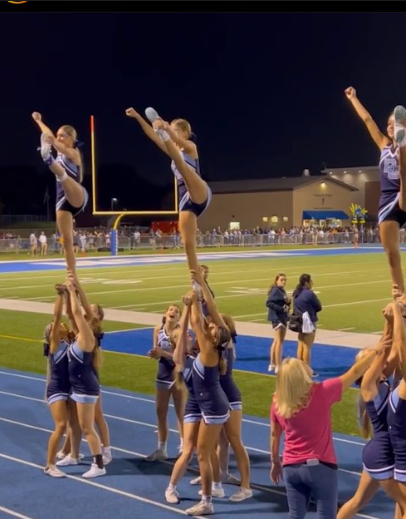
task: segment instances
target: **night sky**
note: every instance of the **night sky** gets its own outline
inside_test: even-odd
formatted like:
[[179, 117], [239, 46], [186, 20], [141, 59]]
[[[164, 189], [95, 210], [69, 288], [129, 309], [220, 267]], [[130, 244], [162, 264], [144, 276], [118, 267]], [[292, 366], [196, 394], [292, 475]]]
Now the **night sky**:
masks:
[[[101, 187], [99, 194], [103, 208], [109, 209], [110, 197], [117, 197], [129, 209], [139, 209], [168, 203], [168, 194], [173, 184], [168, 160], [143, 134], [135, 121], [126, 118], [124, 110], [131, 105], [142, 113], [147, 106], [154, 106], [167, 121], [177, 117], [188, 118], [197, 137], [203, 177], [209, 181], [301, 175], [303, 169], [320, 172], [323, 162], [329, 167], [375, 165], [378, 161], [378, 153], [342, 92], [349, 85], [355, 86], [359, 97], [383, 129], [390, 112], [396, 104], [406, 103], [406, 76], [404, 32], [406, 14], [122, 14], [2, 14], [0, 18], [0, 42], [2, 50], [0, 107], [2, 136], [0, 143], [0, 196], [6, 212], [22, 213], [43, 212], [43, 194], [47, 184], [54, 196], [54, 180], [38, 156], [39, 131], [30, 116], [33, 111], [41, 112], [46, 123], [55, 131], [61, 124], [72, 124], [78, 131], [88, 165], [90, 148], [89, 115], [95, 114]], [[87, 165], [86, 185], [90, 187], [90, 169]]]

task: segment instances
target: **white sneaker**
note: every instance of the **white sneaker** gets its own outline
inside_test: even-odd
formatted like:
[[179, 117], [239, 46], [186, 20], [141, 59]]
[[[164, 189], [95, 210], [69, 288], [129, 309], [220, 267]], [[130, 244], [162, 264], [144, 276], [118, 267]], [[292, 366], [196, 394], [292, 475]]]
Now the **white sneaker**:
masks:
[[239, 485], [240, 484], [240, 480], [234, 476], [228, 473], [221, 473], [220, 478], [221, 476], [221, 482], [227, 484]]
[[268, 368], [268, 372], [270, 372], [270, 373], [274, 371], [276, 366], [273, 364], [269, 364]]
[[173, 504], [177, 504], [180, 502], [179, 495], [176, 489], [173, 489], [167, 488], [165, 492], [165, 498], [168, 503]]
[[[212, 487], [212, 491], [211, 493], [212, 497], [221, 498], [225, 497], [225, 492], [223, 488], [222, 487], [218, 488], [214, 488], [214, 486]], [[201, 490], [197, 493], [201, 496], [203, 495], [203, 491]]]
[[212, 503], [201, 501], [201, 502], [186, 510], [186, 514], [188, 515], [197, 516], [210, 515], [214, 514], [214, 508]]
[[111, 447], [103, 447], [102, 449], [103, 459], [103, 464], [105, 465], [107, 465], [112, 461], [113, 457], [112, 459]]
[[252, 497], [253, 493], [251, 489], [247, 489], [241, 487], [236, 493], [230, 496], [229, 500], [234, 502], [238, 502], [243, 501]]
[[401, 122], [406, 118], [406, 109], [400, 105], [395, 107], [394, 112], [394, 117], [395, 121], [394, 130], [395, 136], [394, 134], [395, 141], [400, 145], [404, 140], [406, 136], [406, 129]]
[[70, 466], [79, 465], [80, 461], [78, 459], [74, 458], [69, 454], [70, 455], [64, 456], [66, 457], [61, 460], [57, 461], [56, 464], [58, 466]]
[[49, 160], [51, 156], [51, 152], [52, 146], [44, 141], [47, 136], [47, 134], [43, 133], [41, 135], [41, 146], [40, 151], [42, 159], [45, 161]]
[[166, 460], [168, 456], [166, 450], [160, 449], [158, 449], [155, 451], [150, 455], [145, 458], [146, 461], [151, 461]]
[[66, 477], [66, 474], [60, 470], [54, 465], [52, 465], [47, 468], [44, 469], [44, 473], [52, 477], [59, 478]]
[[190, 481], [190, 484], [193, 485], [200, 485], [201, 483], [201, 476], [199, 476], [195, 478]]
[[160, 119], [160, 118], [157, 112], [154, 108], [150, 107], [149, 107], [145, 109], [145, 115], [152, 124], [155, 120]]
[[[64, 459], [67, 455], [63, 451], [59, 451], [56, 456], [57, 459], [60, 460]], [[83, 458], [86, 457], [82, 454], [79, 454], [79, 460], [85, 459]]]
[[92, 462], [90, 470], [83, 474], [82, 475], [83, 478], [94, 478], [105, 475], [106, 474], [106, 470], [103, 466], [103, 468], [99, 468], [97, 464], [93, 463]]

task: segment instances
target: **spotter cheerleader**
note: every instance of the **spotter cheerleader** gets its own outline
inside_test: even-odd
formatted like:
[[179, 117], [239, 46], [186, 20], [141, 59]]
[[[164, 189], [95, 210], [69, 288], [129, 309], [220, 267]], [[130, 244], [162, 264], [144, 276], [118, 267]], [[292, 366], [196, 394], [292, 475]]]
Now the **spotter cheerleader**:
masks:
[[155, 328], [153, 338], [153, 349], [149, 352], [149, 356], [154, 359], [158, 360], [158, 370], [156, 382], [156, 410], [158, 422], [158, 449], [145, 459], [148, 461], [163, 460], [167, 458], [168, 416], [170, 398], [172, 396], [177, 416], [181, 442], [178, 452], [181, 452], [183, 447], [182, 443], [183, 433], [183, 392], [176, 387], [175, 372], [175, 365], [172, 358], [174, 351], [173, 345], [177, 343], [177, 335], [179, 331], [180, 310], [179, 306], [174, 304], [169, 306], [163, 318], [163, 323]]
[[70, 388], [68, 365], [68, 350], [71, 339], [71, 335], [67, 326], [62, 321], [63, 301], [64, 287], [57, 285], [56, 287], [58, 295], [55, 305], [53, 322], [46, 327], [45, 334], [44, 354], [48, 359], [48, 371], [46, 395], [50, 411], [55, 424], [55, 429], [50, 437], [48, 445], [47, 464], [43, 472], [52, 477], [64, 477], [65, 473], [59, 470], [55, 465], [58, 448], [60, 442], [66, 430], [69, 416], [68, 407], [68, 403]]

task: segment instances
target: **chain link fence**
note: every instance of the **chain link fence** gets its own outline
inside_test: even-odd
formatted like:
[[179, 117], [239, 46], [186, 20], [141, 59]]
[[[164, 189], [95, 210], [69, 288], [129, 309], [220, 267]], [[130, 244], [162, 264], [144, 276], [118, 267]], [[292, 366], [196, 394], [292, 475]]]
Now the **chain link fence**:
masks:
[[[353, 243], [354, 232], [326, 232], [285, 234], [281, 233], [255, 234], [220, 234], [214, 233], [198, 234], [197, 239], [198, 248], [229, 247], [266, 247], [276, 245], [344, 245]], [[137, 236], [118, 235], [118, 247], [120, 251], [127, 251], [169, 249], [182, 249], [182, 244], [179, 234], [166, 235], [157, 233], [150, 233]], [[100, 233], [96, 235], [88, 236], [79, 234], [73, 242], [77, 252], [109, 252], [111, 246], [109, 233]], [[0, 239], [0, 253], [28, 254], [33, 253], [30, 238], [19, 238], [12, 238]], [[42, 251], [43, 255], [59, 254], [63, 252], [61, 244], [55, 237], [47, 238], [46, 248]], [[379, 235], [370, 233], [359, 233], [359, 243], [379, 243]], [[38, 239], [36, 247], [36, 254], [41, 254], [41, 244]], [[401, 241], [405, 244], [405, 232], [401, 232]]]

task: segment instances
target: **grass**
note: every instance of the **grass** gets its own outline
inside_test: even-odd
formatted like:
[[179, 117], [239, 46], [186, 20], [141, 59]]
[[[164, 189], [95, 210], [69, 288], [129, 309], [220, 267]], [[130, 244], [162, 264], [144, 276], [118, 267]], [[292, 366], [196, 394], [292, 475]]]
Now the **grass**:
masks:
[[[288, 277], [288, 289], [293, 289], [300, 274], [304, 272], [311, 273], [324, 308], [320, 316], [320, 327], [327, 329], [353, 328], [356, 332], [376, 332], [382, 328], [381, 309], [390, 295], [389, 275], [384, 254], [325, 256], [277, 256], [258, 259], [229, 259], [207, 262], [211, 269], [209, 281], [216, 294], [217, 303], [222, 311], [230, 313], [240, 321], [266, 322], [265, 300], [267, 289], [278, 272], [285, 272]], [[117, 307], [123, 309], [162, 313], [170, 303], [178, 301], [189, 287], [188, 273], [184, 263], [166, 265], [158, 264], [111, 266], [81, 269], [80, 276], [91, 301], [97, 302], [108, 308]], [[0, 310], [0, 364], [6, 368], [45, 374], [46, 367], [42, 353], [42, 331], [52, 316]], [[143, 357], [104, 352], [106, 370], [102, 370], [101, 377], [103, 385], [149, 394], [155, 391], [156, 364]], [[63, 272], [52, 271], [0, 274], [0, 297], [35, 301], [54, 302], [53, 284], [63, 279]], [[235, 371], [235, 378], [243, 393], [245, 413], [267, 418], [275, 380], [271, 376]], [[333, 408], [333, 425], [335, 431], [350, 434], [358, 434], [356, 406], [357, 390], [348, 390], [342, 401]], [[137, 324], [106, 321], [104, 330], [109, 331], [136, 328]], [[8, 337], [23, 337], [16, 340]]]
[[[46, 363], [42, 355], [42, 342], [40, 338], [44, 327], [50, 321], [46, 315], [21, 313], [1, 311], [0, 362], [3, 367], [20, 371], [26, 371], [46, 375]], [[103, 385], [153, 395], [155, 391], [156, 364], [149, 359], [138, 355], [126, 355], [104, 351], [103, 356], [103, 365], [109, 367], [101, 370], [101, 381]], [[242, 392], [245, 413], [251, 415], [265, 418], [269, 417], [270, 404], [272, 395], [275, 389], [275, 377], [245, 372], [236, 370], [234, 374], [235, 379]], [[356, 416], [356, 403], [358, 391], [351, 389], [345, 393], [342, 401], [333, 407], [333, 429], [338, 432], [355, 435], [359, 433], [358, 424]], [[106, 322], [106, 331], [122, 329], [127, 329], [123, 323]], [[7, 338], [4, 336], [17, 333], [18, 329], [24, 340]], [[5, 329], [3, 320], [8, 322]], [[25, 326], [30, 320], [30, 327]]]
[[[314, 289], [323, 303], [323, 310], [320, 314], [319, 327], [332, 330], [349, 329], [355, 332], [373, 333], [380, 331], [382, 324], [381, 309], [390, 298], [390, 280], [385, 256], [381, 253], [370, 254], [330, 256], [280, 256], [246, 259], [228, 259], [206, 262], [211, 268], [209, 281], [216, 295], [216, 300], [221, 311], [231, 314], [239, 321], [267, 322], [265, 303], [267, 290], [278, 272], [284, 272], [288, 278], [287, 290], [293, 290], [302, 272], [309, 272], [315, 281]], [[189, 277], [185, 263], [171, 264], [149, 264], [134, 266], [128, 265], [81, 269], [80, 275], [89, 298], [105, 307], [162, 314], [168, 305], [179, 300], [189, 288]], [[43, 271], [6, 274], [0, 274], [0, 297], [35, 301], [52, 302], [54, 298], [53, 284], [63, 280], [64, 273], [57, 271]]]
[[[292, 290], [302, 272], [309, 272], [314, 279], [316, 291], [324, 306], [320, 316], [319, 327], [334, 330], [345, 328], [355, 332], [378, 332], [382, 327], [381, 309], [390, 297], [390, 281], [386, 259], [383, 253], [358, 254], [333, 256], [293, 256], [284, 255], [247, 259], [228, 259], [206, 262], [210, 267], [210, 283], [216, 295], [216, 300], [221, 311], [229, 313], [239, 321], [267, 322], [265, 302], [267, 290], [278, 272], [284, 272], [288, 278], [288, 289]], [[168, 305], [179, 300], [190, 287], [186, 264], [149, 264], [142, 265], [107, 265], [101, 268], [80, 269], [80, 277], [90, 300], [105, 307], [162, 314]], [[45, 364], [42, 354], [42, 331], [52, 316], [0, 310], [0, 364], [7, 368], [45, 374]], [[104, 352], [105, 362], [109, 369], [101, 372], [102, 384], [147, 394], [154, 394], [156, 365], [144, 357]], [[0, 297], [47, 302], [54, 302], [54, 284], [64, 279], [62, 270], [0, 274]], [[268, 418], [271, 398], [274, 387], [274, 378], [270, 376], [236, 371], [235, 378], [243, 393], [245, 413]], [[333, 409], [333, 423], [335, 431], [350, 434], [358, 434], [356, 406], [357, 391], [351, 389]], [[137, 324], [106, 321], [104, 330], [109, 331], [136, 328]], [[6, 336], [22, 337], [23, 340], [10, 338]]]

